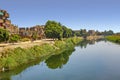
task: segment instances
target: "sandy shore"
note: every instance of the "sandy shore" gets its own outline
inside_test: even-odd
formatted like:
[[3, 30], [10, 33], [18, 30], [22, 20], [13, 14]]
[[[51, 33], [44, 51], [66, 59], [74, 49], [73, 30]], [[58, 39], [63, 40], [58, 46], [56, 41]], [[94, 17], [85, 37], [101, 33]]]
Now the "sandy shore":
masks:
[[25, 42], [20, 42], [12, 44], [14, 43], [6, 43], [2, 44], [4, 43], [0, 44], [0, 52], [4, 51], [6, 49], [13, 49], [17, 47], [26, 48], [28, 48], [36, 45], [40, 45], [46, 43], [54, 44], [54, 41], [50, 39], [45, 39], [41, 40], [37, 40], [33, 42], [29, 41]]

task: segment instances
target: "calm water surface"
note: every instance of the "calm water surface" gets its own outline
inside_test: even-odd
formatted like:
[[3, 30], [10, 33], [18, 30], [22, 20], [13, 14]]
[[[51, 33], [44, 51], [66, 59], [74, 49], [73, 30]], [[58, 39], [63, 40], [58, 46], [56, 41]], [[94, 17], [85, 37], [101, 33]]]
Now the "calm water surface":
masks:
[[33, 64], [26, 68], [25, 66], [22, 71], [18, 69], [14, 71], [9, 72], [1, 73], [0, 80], [120, 80], [120, 45], [115, 44], [110, 42], [101, 41], [99, 42], [89, 42], [89, 45], [87, 42], [83, 42], [79, 44], [79, 45], [75, 47], [75, 51], [67, 51], [62, 54], [52, 56], [47, 59], [42, 61], [42, 62], [35, 63], [35, 65], [33, 65]]

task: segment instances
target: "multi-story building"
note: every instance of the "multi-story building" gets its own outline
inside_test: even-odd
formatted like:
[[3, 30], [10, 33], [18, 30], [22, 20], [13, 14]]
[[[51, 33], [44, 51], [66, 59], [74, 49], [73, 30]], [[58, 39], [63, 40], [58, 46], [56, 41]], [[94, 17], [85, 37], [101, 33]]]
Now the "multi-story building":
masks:
[[39, 40], [40, 39], [41, 39], [45, 37], [44, 30], [44, 26], [42, 25], [43, 26], [37, 25], [36, 26], [24, 28], [19, 28], [19, 34], [21, 37], [25, 37], [30, 38], [34, 35], [32, 34], [36, 34]]
[[0, 28], [4, 28], [5, 29], [10, 26], [11, 22], [9, 19], [8, 21], [9, 15], [7, 12], [8, 11], [2, 10], [0, 10]]
[[88, 35], [92, 36], [96, 34], [97, 33], [93, 30], [89, 30], [88, 33]]

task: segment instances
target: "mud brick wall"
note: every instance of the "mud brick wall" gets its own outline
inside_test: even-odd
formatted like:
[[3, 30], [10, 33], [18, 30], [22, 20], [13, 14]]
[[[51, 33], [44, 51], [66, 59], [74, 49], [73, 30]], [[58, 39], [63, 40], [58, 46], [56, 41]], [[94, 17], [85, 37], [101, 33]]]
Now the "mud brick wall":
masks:
[[5, 28], [5, 29], [11, 25], [11, 21], [9, 19], [8, 21], [9, 15], [7, 12], [8, 11], [2, 10], [0, 10], [0, 28]]

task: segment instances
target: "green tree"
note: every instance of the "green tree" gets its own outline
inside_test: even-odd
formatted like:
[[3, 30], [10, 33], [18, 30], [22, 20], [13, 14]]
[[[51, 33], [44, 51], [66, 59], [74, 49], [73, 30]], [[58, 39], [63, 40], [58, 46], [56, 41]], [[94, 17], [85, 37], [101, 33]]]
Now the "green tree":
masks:
[[9, 32], [7, 30], [0, 28], [0, 42], [7, 42], [9, 39]]
[[75, 36], [81, 36], [80, 32], [76, 31], [74, 32]]
[[57, 22], [53, 21], [47, 21], [46, 25], [45, 26], [45, 33], [47, 38], [54, 38], [52, 39], [58, 38], [60, 40], [62, 38], [63, 32], [61, 24]]
[[80, 31], [80, 35], [84, 37], [85, 39], [88, 35], [88, 34], [86, 30], [87, 29], [81, 29]]
[[97, 30], [96, 33], [96, 35], [102, 35], [102, 32], [101, 32]]
[[17, 34], [12, 34], [10, 37], [10, 42], [15, 43], [13, 42], [18, 42], [20, 40], [20, 36]]
[[113, 35], [114, 33], [112, 30], [106, 31], [106, 29], [103, 33], [104, 37], [105, 36]]
[[63, 38], [67, 38], [72, 36], [72, 30], [64, 26], [62, 26], [63, 30]]

